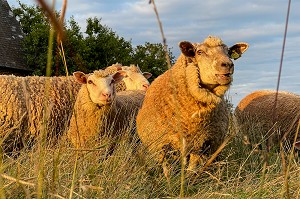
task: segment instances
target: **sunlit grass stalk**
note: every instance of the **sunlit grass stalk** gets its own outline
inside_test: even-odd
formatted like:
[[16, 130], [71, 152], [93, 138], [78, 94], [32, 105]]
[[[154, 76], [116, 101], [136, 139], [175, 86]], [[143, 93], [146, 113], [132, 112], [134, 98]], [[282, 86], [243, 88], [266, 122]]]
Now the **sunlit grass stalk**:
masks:
[[3, 166], [4, 168], [3, 164], [3, 160], [2, 158], [3, 156], [2, 149], [0, 146], [0, 197], [1, 199], [5, 199], [6, 198], [5, 194], [4, 185], [2, 174], [3, 176]]
[[62, 41], [60, 41], [60, 43], [59, 52], [63, 62], [65, 68], [66, 76], [69, 76], [69, 74], [66, 60], [64, 50]]
[[35, 187], [35, 184], [34, 183], [26, 182], [26, 181], [14, 178], [5, 174], [1, 174], [1, 178], [4, 179], [11, 180], [9, 181], [15, 182], [19, 184], [24, 185], [31, 187]]
[[180, 196], [181, 198], [184, 197], [184, 192], [185, 176], [185, 172], [186, 160], [187, 162], [186, 157], [186, 138], [182, 136], [181, 140], [182, 144], [181, 159], [181, 179], [180, 192]]
[[60, 152], [60, 148], [58, 148], [58, 152], [56, 156], [55, 157], [55, 153], [53, 153], [53, 164], [52, 177], [51, 192], [54, 193], [56, 192], [56, 184], [59, 178], [58, 163], [59, 165], [61, 150]]
[[[280, 144], [280, 152], [282, 164], [282, 169], [284, 177], [285, 176], [287, 175], [287, 166], [286, 164], [284, 152], [283, 142], [281, 139]], [[284, 189], [289, 190], [288, 189], [288, 181], [286, 181], [282, 184], [284, 185], [283, 188]], [[285, 190], [282, 193], [281, 198], [283, 198], [285, 191]]]
[[79, 151], [76, 151], [76, 153], [74, 165], [73, 169], [72, 180], [70, 190], [69, 199], [72, 199], [74, 189], [76, 177], [76, 173], [78, 164]]
[[[45, 80], [45, 94], [43, 122], [43, 127], [41, 131], [39, 142], [39, 153], [38, 172], [37, 193], [37, 197], [38, 199], [43, 197], [43, 190], [44, 170], [44, 163], [45, 151], [47, 132], [47, 122], [49, 114], [49, 112], [47, 102], [49, 97], [49, 93], [50, 81]], [[53, 53], [54, 30], [55, 29], [51, 28], [50, 27], [48, 46], [47, 61], [46, 72], [46, 76], [50, 76], [51, 74], [52, 59]]]
[[171, 68], [171, 63], [170, 58], [168, 52], [167, 44], [166, 39], [164, 35], [164, 33], [162, 23], [160, 19], [156, 5], [154, 1], [155, 0], [150, 0], [149, 4], [150, 3], [154, 4], [153, 5], [154, 10], [157, 18], [160, 30], [162, 36], [164, 49], [167, 62], [168, 66], [168, 68]]
[[[286, 198], [289, 199], [290, 197], [289, 184], [288, 180], [290, 167], [291, 167], [292, 158], [294, 157], [294, 153], [295, 145], [297, 141], [299, 130], [300, 124], [300, 120], [298, 120], [297, 130], [296, 131], [293, 142], [292, 149], [291, 148], [290, 153], [288, 159], [288, 164], [286, 169], [284, 181], [285, 187]], [[284, 197], [282, 194], [282, 198]]]
[[53, 52], [53, 48], [54, 34], [55, 30], [52, 28], [50, 28], [49, 39], [48, 46], [47, 61], [46, 72], [46, 76], [51, 76], [52, 60]]
[[259, 198], [262, 198], [263, 190], [264, 190], [264, 186], [266, 178], [266, 172], [268, 164], [268, 160], [267, 162], [265, 158], [265, 162], [264, 160], [263, 165], [260, 178], [259, 193], [258, 191], [259, 195]]
[[226, 139], [225, 137], [225, 140], [223, 142], [218, 148], [211, 156], [204, 165], [199, 171], [199, 175], [200, 174], [207, 169], [216, 158], [225, 147], [231, 140], [236, 134], [236, 132], [231, 133]]

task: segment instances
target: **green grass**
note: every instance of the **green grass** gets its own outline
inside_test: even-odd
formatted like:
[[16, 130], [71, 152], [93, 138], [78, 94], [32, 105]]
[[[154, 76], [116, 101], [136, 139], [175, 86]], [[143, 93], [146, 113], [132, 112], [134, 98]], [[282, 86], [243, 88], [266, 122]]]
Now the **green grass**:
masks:
[[[22, 149], [18, 157], [12, 158], [3, 154], [0, 182], [3, 188], [0, 193], [8, 198], [29, 198], [36, 197], [41, 188], [41, 198], [69, 198], [71, 193], [72, 198], [176, 198], [180, 197], [181, 180], [180, 163], [174, 163], [169, 184], [163, 174], [161, 166], [153, 160], [153, 155], [148, 153], [139, 142], [129, 141], [129, 133], [118, 140], [113, 153], [109, 156], [107, 149], [112, 141], [111, 137], [103, 137], [89, 145], [98, 147], [83, 151], [77, 151], [63, 136], [56, 145], [46, 144], [41, 154], [39, 142], [29, 149]], [[238, 133], [224, 149], [215, 161], [204, 172], [193, 175], [185, 175], [184, 192], [186, 198], [287, 198], [286, 184], [288, 184], [289, 198], [298, 198], [300, 188], [299, 167], [299, 161], [297, 157], [291, 160], [289, 174], [286, 182], [280, 152], [272, 152], [270, 156], [270, 164], [263, 170], [264, 161], [263, 153], [243, 144]], [[39, 179], [41, 172], [43, 177]], [[74, 171], [75, 162], [77, 166]]]

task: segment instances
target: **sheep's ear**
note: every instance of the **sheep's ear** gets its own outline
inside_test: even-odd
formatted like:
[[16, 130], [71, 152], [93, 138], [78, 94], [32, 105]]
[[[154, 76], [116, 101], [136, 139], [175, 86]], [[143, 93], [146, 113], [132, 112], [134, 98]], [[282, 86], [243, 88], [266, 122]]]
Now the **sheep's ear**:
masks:
[[235, 60], [241, 57], [242, 54], [248, 49], [249, 45], [247, 43], [241, 42], [240, 43], [236, 43], [236, 44], [229, 48], [229, 54], [230, 58]]
[[296, 141], [295, 146], [296, 149], [300, 150], [300, 141]]
[[115, 81], [115, 83], [119, 82], [120, 81], [126, 76], [127, 76], [127, 75], [126, 71], [121, 70], [112, 75], [112, 77]]
[[192, 43], [191, 43], [187, 41], [183, 41], [179, 43], [179, 46], [181, 51], [185, 56], [190, 57], [195, 57], [195, 49]]
[[122, 68], [119, 64], [117, 67], [116, 65], [117, 71], [122, 70]]
[[74, 72], [73, 75], [77, 81], [78, 82], [82, 84], [86, 84], [87, 82], [87, 75], [84, 73], [80, 71], [76, 71], [78, 72]]
[[152, 74], [148, 72], [144, 72], [143, 75], [146, 79], [150, 79], [148, 78], [152, 77]]

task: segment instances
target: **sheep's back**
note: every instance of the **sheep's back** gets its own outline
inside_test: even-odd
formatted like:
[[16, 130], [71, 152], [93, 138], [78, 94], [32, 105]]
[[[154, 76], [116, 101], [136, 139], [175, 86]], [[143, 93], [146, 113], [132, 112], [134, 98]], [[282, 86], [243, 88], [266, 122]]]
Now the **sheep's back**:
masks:
[[[61, 133], [66, 127], [72, 112], [72, 108], [80, 85], [76, 83], [73, 77], [68, 78], [66, 77], [47, 77], [29, 76], [25, 77], [7, 76], [3, 75], [0, 79], [1, 83], [0, 104], [0, 125], [1, 136], [4, 140], [4, 149], [5, 147], [12, 144], [5, 144], [13, 142], [14, 145], [21, 147], [28, 144], [36, 138], [45, 127], [50, 138]], [[18, 139], [20, 137], [23, 139]]]
[[124, 91], [118, 92], [112, 105], [108, 115], [109, 125], [107, 126], [112, 126], [116, 129], [113, 129], [114, 132], [123, 131], [127, 129], [133, 128], [135, 126], [135, 122], [136, 116], [143, 102], [144, 97], [145, 95], [145, 91], [135, 90], [131, 90], [127, 91]]
[[[50, 135], [50, 137], [63, 133], [62, 131], [66, 130], [66, 128], [70, 118], [77, 93], [80, 88], [80, 84], [76, 83], [73, 77], [70, 78], [66, 77], [41, 77], [34, 76], [30, 77], [26, 77], [26, 89], [30, 96], [28, 100], [29, 102], [29, 115], [31, 119], [30, 122], [30, 133], [36, 136], [45, 126], [47, 131], [46, 133]], [[44, 118], [48, 122], [43, 123]]]
[[[256, 91], [243, 98], [236, 108], [235, 113], [239, 128], [241, 128], [241, 131], [247, 134], [248, 130], [252, 134], [251, 131], [255, 132], [259, 131], [262, 132], [262, 136], [266, 136], [267, 132], [271, 129], [271, 133], [276, 133], [272, 137], [273, 143], [277, 144], [284, 134], [287, 133], [288, 140], [293, 140], [296, 130], [298, 122], [300, 118], [300, 96], [290, 93], [282, 91], [278, 92], [275, 112], [274, 110], [276, 91]], [[250, 135], [253, 140], [255, 135]]]
[[[0, 134], [2, 145], [4, 151], [11, 151], [17, 147], [21, 147], [21, 136], [23, 139], [23, 132], [26, 132], [28, 120], [27, 111], [26, 105], [24, 100], [25, 96], [22, 87], [22, 83], [20, 78], [11, 75], [1, 75], [0, 78]], [[24, 137], [25, 141], [26, 139], [25, 135]]]

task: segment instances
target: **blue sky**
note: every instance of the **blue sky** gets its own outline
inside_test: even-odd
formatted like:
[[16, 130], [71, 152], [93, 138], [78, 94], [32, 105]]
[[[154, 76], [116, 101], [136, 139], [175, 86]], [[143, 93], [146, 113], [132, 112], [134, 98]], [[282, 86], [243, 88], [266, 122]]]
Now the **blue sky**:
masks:
[[[227, 95], [235, 105], [245, 96], [255, 90], [264, 89], [276, 89], [277, 79], [279, 68], [288, 3], [288, 0], [252, 0], [248, 1], [238, 0], [215, 0], [211, 1], [197, 0], [156, 0], [157, 9], [158, 9], [163, 26], [167, 42], [176, 58], [180, 53], [177, 45], [179, 41], [186, 40], [193, 42], [201, 42], [209, 35], [219, 36], [229, 47], [237, 42], [247, 42], [250, 46], [248, 50], [240, 59], [235, 61], [235, 66], [234, 81]], [[103, 0], [99, 1], [91, 0], [68, 0], [67, 19], [72, 15], [82, 28], [83, 33], [85, 30], [85, 22], [88, 17], [97, 17], [102, 19], [102, 23], [108, 26], [120, 36], [127, 40], [131, 40], [133, 45], [142, 45], [146, 42], [158, 43], [162, 42], [161, 34], [159, 28], [152, 4], [149, 4], [149, 0]], [[292, 1], [291, 6], [287, 37], [280, 86], [280, 90], [284, 90], [300, 94], [300, 1]], [[7, 0], [11, 6], [18, 7], [17, 0]], [[19, 0], [23, 3], [31, 5], [37, 1]], [[61, 0], [56, 0], [57, 9], [59, 10], [61, 6]]]

